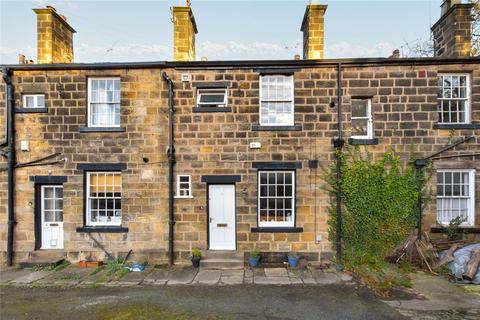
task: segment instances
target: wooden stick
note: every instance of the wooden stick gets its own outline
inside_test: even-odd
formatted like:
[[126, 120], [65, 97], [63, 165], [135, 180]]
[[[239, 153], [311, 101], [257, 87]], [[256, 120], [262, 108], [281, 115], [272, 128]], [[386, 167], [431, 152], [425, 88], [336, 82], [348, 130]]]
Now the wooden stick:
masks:
[[463, 274], [463, 278], [472, 281], [475, 276], [476, 273], [480, 263], [480, 249], [475, 249], [477, 250], [472, 251], [471, 257], [465, 268], [465, 272]]
[[449, 263], [453, 261], [454, 260], [454, 256], [453, 255], [460, 245], [461, 244], [453, 244], [444, 256], [433, 265], [433, 268], [436, 269]]

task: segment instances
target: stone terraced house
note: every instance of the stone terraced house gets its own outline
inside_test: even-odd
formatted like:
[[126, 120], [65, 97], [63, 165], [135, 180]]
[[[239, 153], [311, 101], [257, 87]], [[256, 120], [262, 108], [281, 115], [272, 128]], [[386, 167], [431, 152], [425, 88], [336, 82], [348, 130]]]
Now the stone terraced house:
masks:
[[[257, 247], [264, 255], [265, 261], [277, 261], [293, 250], [314, 263], [330, 259], [334, 248], [328, 239], [327, 210], [330, 199], [324, 188], [323, 169], [335, 160], [334, 140], [338, 142], [338, 112], [341, 107], [342, 131], [346, 145], [361, 145], [377, 156], [392, 148], [406, 160], [412, 148], [419, 160], [432, 156], [435, 173], [431, 181], [434, 199], [424, 211], [423, 230], [441, 234], [450, 220], [459, 215], [466, 216], [463, 228], [473, 236], [480, 231], [479, 183], [480, 179], [480, 57], [471, 57], [471, 5], [446, 2], [440, 19], [432, 28], [435, 44], [435, 56], [430, 58], [399, 58], [324, 59], [324, 23], [325, 5], [308, 5], [301, 26], [304, 42], [304, 59], [256, 61], [195, 61], [195, 38], [197, 27], [191, 7], [174, 7], [172, 11], [174, 30], [174, 60], [136, 63], [74, 63], [73, 40], [74, 29], [51, 7], [36, 9], [38, 32], [38, 62], [2, 66], [0, 121], [6, 128], [0, 134], [0, 250], [2, 263], [36, 262], [61, 256], [73, 261], [84, 259], [105, 259], [108, 255], [123, 257], [130, 249], [136, 261], [185, 263], [196, 245], [204, 250], [207, 264], [242, 265], [245, 253]], [[435, 153], [452, 144], [456, 145], [440, 154]]]

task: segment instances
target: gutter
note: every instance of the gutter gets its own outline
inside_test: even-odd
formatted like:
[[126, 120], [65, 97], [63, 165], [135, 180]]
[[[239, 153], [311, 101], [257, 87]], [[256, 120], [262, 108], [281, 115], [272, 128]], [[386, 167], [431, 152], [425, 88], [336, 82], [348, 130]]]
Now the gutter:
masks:
[[74, 63], [52, 64], [20, 64], [4, 65], [13, 71], [30, 70], [100, 70], [123, 69], [176, 68], [195, 69], [216, 69], [243, 68], [248, 69], [258, 67], [315, 67], [324, 66], [335, 67], [340, 63], [344, 66], [394, 65], [431, 65], [454, 64], [468, 64], [480, 62], [480, 57], [426, 57], [420, 58], [417, 57], [413, 58], [356, 58], [334, 59], [302, 60], [235, 60], [213, 61], [157, 61], [135, 62], [103, 63]]
[[164, 72], [162, 72], [162, 78], [166, 81], [168, 85], [169, 103], [169, 146], [167, 154], [168, 158], [169, 172], [169, 247], [168, 251], [169, 255], [169, 265], [173, 267], [174, 261], [174, 227], [175, 223], [174, 216], [174, 173], [175, 157], [174, 134], [174, 93], [173, 82], [168, 75]]
[[8, 213], [7, 249], [7, 262], [8, 266], [13, 266], [13, 252], [14, 230], [15, 221], [14, 206], [14, 180], [15, 158], [15, 148], [14, 141], [15, 143], [14, 130], [14, 98], [13, 91], [14, 89], [11, 80], [11, 70], [4, 66], [2, 68], [2, 73], [3, 79], [6, 84], [6, 102], [7, 142], [7, 188], [8, 197], [7, 201]]

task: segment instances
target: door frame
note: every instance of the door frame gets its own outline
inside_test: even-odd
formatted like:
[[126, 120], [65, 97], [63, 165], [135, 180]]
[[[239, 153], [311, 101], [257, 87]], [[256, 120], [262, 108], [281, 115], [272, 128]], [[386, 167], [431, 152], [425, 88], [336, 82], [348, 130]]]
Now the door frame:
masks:
[[211, 183], [207, 183], [207, 188], [206, 197], [207, 207], [206, 205], [207, 211], [206, 219], [207, 233], [207, 250], [210, 250], [210, 210], [209, 189], [211, 185], [233, 185], [234, 191], [234, 220], [235, 224], [234, 225], [235, 245], [235, 249], [230, 251], [237, 251], [237, 224], [236, 203], [236, 184], [233, 182], [227, 183], [219, 183], [213, 182]]
[[[43, 230], [42, 217], [42, 187], [47, 186], [59, 186], [63, 187], [63, 183], [35, 183], [34, 190], [35, 203], [34, 206], [34, 231], [35, 237], [34, 250], [57, 250], [57, 249], [47, 249], [42, 249], [42, 234]], [[59, 251], [64, 249], [58, 249]], [[63, 232], [65, 234], [64, 229]]]

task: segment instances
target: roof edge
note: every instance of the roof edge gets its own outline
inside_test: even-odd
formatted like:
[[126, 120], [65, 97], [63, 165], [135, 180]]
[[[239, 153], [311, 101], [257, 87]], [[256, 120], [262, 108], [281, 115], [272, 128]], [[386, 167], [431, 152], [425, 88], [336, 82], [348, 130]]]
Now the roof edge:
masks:
[[331, 59], [309, 60], [235, 60], [213, 61], [158, 61], [136, 62], [118, 62], [96, 63], [76, 63], [54, 64], [18, 64], [2, 65], [13, 71], [30, 70], [70, 70], [95, 69], [99, 70], [106, 69], [137, 69], [160, 68], [193, 68], [197, 69], [206, 68], [241, 68], [276, 67], [282, 68], [289, 67], [304, 67], [331, 66], [340, 64], [360, 66], [365, 65], [421, 65], [444, 64], [480, 63], [480, 56], [475, 57], [444, 57], [400, 58], [353, 58]]

